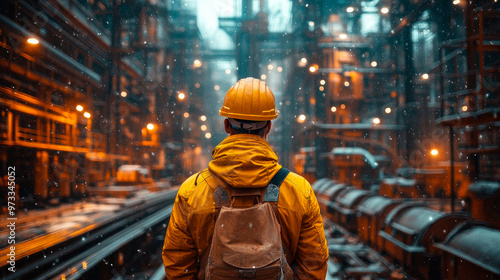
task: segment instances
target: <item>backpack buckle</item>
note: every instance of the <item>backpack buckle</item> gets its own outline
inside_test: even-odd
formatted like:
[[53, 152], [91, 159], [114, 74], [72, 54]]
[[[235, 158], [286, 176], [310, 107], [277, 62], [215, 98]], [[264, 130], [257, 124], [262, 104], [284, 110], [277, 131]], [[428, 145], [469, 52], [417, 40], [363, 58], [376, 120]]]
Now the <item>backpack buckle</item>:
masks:
[[239, 272], [239, 276], [240, 278], [249, 279], [254, 279], [256, 276], [256, 270], [254, 269], [250, 270], [246, 270], [240, 269]]

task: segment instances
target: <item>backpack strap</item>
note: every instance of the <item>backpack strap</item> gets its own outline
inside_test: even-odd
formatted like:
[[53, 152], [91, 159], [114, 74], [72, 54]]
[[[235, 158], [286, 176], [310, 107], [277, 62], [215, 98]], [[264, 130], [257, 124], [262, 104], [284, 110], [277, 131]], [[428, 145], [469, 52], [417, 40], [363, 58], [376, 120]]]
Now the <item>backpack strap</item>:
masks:
[[[286, 178], [290, 172], [286, 167], [282, 167], [275, 175], [271, 180], [267, 188], [263, 201], [266, 202], [276, 202], [270, 204], [276, 217], [281, 226], [278, 206], [277, 204], [279, 196], [279, 188]], [[292, 266], [293, 259], [291, 251], [288, 247], [282, 244], [283, 251], [285, 258], [287, 262], [290, 267]]]
[[282, 167], [275, 175], [271, 180], [266, 190], [264, 197], [263, 202], [277, 202], [279, 197], [279, 188], [287, 176], [290, 172], [291, 171], [286, 168]]

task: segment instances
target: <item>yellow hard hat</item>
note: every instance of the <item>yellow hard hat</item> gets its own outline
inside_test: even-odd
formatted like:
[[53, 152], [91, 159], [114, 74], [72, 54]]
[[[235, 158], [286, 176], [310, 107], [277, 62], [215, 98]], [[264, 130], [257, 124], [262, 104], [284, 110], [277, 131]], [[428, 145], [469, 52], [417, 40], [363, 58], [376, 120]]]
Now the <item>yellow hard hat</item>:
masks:
[[240, 80], [231, 87], [227, 92], [224, 99], [222, 108], [219, 110], [219, 114], [225, 117], [244, 120], [263, 121], [271, 120], [277, 118], [278, 112], [275, 108], [275, 99], [272, 92], [264, 82], [254, 78], [250, 77]]

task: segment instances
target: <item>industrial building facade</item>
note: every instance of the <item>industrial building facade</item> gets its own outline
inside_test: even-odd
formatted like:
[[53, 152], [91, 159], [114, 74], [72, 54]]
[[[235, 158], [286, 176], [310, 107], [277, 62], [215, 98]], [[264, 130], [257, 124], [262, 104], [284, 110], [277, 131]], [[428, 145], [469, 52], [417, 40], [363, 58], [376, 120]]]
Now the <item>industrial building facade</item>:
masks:
[[[199, 141], [206, 141], [204, 134], [191, 120], [214, 113], [212, 93], [235, 78], [228, 75], [213, 82], [217, 69], [211, 65], [218, 59], [234, 62], [237, 77], [269, 75], [269, 83], [276, 84], [283, 118], [275, 126], [281, 133], [272, 140], [285, 164], [300, 164], [302, 158], [319, 162], [309, 171], [324, 175], [327, 171], [323, 155], [335, 147], [358, 146], [396, 161], [399, 166], [419, 167], [430, 162], [429, 149], [433, 146], [440, 150], [439, 160], [467, 168], [463, 170], [471, 180], [498, 180], [498, 48], [496, 39], [498, 15], [497, 2], [402, 1], [387, 4], [383, 1], [332, 1], [316, 2], [290, 1], [288, 22], [277, 23], [273, 3], [246, 1], [231, 4], [232, 16], [219, 15], [218, 26], [232, 40], [233, 46], [225, 49], [212, 48], [203, 42], [193, 2], [177, 3], [150, 1], [97, 1], [3, 1], [1, 14], [2, 80], [1, 87], [2, 165], [17, 164], [27, 171], [18, 184], [24, 185], [20, 201], [35, 201], [37, 196], [44, 199], [77, 197], [86, 192], [85, 186], [96, 186], [115, 178], [117, 169], [121, 164], [130, 163], [149, 166], [157, 178], [191, 162]], [[315, 148], [307, 157], [299, 150], [304, 146]], [[303, 132], [304, 137], [291, 137]]]

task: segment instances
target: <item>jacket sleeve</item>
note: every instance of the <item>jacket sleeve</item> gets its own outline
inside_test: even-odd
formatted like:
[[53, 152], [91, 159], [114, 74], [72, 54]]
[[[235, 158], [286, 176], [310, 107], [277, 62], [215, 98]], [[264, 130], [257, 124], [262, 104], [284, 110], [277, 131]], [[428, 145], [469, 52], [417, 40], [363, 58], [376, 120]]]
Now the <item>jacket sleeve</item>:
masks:
[[328, 248], [325, 236], [322, 219], [318, 203], [311, 187], [309, 187], [310, 193], [308, 209], [309, 209], [303, 217], [300, 232], [299, 243], [295, 255], [294, 268], [295, 276], [299, 279], [325, 279], [327, 271], [327, 265], [329, 258]]
[[197, 259], [196, 248], [189, 229], [188, 226], [186, 212], [183, 208], [184, 203], [182, 196], [178, 194], [175, 201], [166, 234], [162, 254], [167, 279], [197, 279]]

